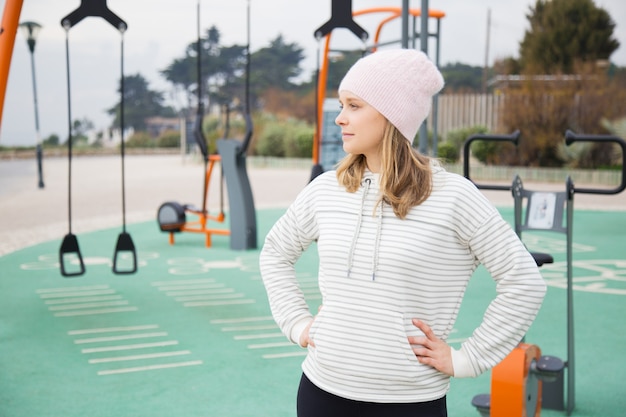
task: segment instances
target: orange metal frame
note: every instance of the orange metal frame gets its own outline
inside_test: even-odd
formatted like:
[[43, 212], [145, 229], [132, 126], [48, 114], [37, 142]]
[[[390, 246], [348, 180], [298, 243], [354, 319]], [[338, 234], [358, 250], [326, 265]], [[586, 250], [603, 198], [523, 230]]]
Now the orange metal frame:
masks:
[[[186, 208], [185, 212], [195, 215], [198, 219], [194, 221], [187, 221], [179, 231], [184, 232], [201, 233], [205, 234], [205, 247], [212, 247], [212, 235], [219, 235], [230, 236], [230, 229], [220, 229], [208, 228], [207, 225], [208, 221], [214, 221], [219, 223], [223, 223], [225, 219], [223, 211], [214, 216], [205, 211]], [[221, 161], [220, 155], [209, 155], [209, 161], [205, 175], [205, 196], [208, 196], [208, 189], [213, 170], [215, 163]], [[169, 232], [169, 241], [170, 245], [175, 244], [174, 231]]]
[[538, 380], [539, 390], [537, 394], [537, 406], [534, 416], [527, 415], [526, 403], [530, 394], [526, 392], [527, 382], [531, 369], [531, 364], [533, 360], [538, 361], [541, 355], [540, 347], [525, 343], [520, 343], [506, 358], [492, 369], [491, 388], [491, 400], [490, 417], [539, 417], [541, 409], [541, 394], [542, 382]]
[[0, 126], [1, 126], [4, 103], [13, 49], [23, 2], [23, 0], [6, 0], [0, 31]]
[[[326, 87], [328, 75], [330, 44], [332, 31], [325, 36], [324, 54], [320, 70], [317, 88], [317, 116], [312, 155], [314, 164], [319, 164], [320, 158], [320, 150], [321, 130], [323, 115], [323, 105], [326, 95]], [[380, 37], [383, 26], [392, 21], [402, 16], [402, 8], [398, 7], [375, 7], [352, 12], [353, 16], [357, 16], [374, 13], [390, 13], [390, 15], [379, 23], [374, 36], [374, 44], [372, 51], [376, 50]], [[429, 17], [440, 19], [445, 17], [445, 13], [439, 10], [429, 9]], [[409, 13], [415, 17], [421, 16], [421, 9], [409, 9]]]

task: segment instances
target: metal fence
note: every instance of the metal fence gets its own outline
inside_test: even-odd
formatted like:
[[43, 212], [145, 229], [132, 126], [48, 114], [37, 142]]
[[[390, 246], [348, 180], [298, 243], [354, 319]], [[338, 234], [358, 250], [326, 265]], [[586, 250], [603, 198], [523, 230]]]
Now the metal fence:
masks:
[[[498, 125], [498, 115], [501, 107], [504, 101], [504, 95], [494, 94], [443, 94], [438, 97], [438, 107], [437, 128], [440, 139], [444, 140], [450, 131], [476, 126], [486, 126], [490, 131], [494, 131]], [[429, 129], [432, 129], [433, 123], [432, 112], [428, 120]]]

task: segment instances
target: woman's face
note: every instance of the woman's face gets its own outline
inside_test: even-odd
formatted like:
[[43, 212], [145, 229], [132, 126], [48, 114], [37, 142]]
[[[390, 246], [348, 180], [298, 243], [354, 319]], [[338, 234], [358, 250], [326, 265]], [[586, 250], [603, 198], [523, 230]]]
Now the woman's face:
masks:
[[343, 148], [345, 152], [353, 154], [363, 154], [367, 159], [368, 167], [374, 171], [378, 165], [380, 157], [379, 152], [386, 124], [386, 120], [384, 116], [371, 106], [357, 96], [347, 91], [341, 91], [339, 94], [339, 100], [342, 108], [340, 114], [335, 118], [335, 123], [341, 127], [342, 132]]

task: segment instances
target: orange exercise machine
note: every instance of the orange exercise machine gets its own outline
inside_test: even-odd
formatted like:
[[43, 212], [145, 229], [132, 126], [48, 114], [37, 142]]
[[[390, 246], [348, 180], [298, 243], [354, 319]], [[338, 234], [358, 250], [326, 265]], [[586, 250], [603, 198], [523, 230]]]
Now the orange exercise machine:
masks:
[[[158, 220], [161, 231], [169, 232], [169, 245], [175, 245], [175, 233], [182, 232], [200, 233], [205, 235], [205, 247], [212, 247], [212, 235], [217, 235], [230, 236], [230, 230], [222, 228], [214, 228], [208, 227], [208, 222], [213, 221], [219, 223], [223, 223], [225, 219], [225, 215], [223, 209], [216, 215], [210, 215], [207, 209], [208, 188], [215, 164], [221, 161], [220, 155], [215, 154], [206, 157], [207, 163], [205, 167], [204, 192], [203, 205], [201, 209], [191, 205], [182, 205], [176, 202], [167, 202], [162, 204], [158, 210]], [[193, 221], [187, 221], [186, 214], [188, 213], [198, 217]]]
[[[194, 138], [204, 158], [205, 168], [202, 208], [170, 201], [164, 203], [158, 208], [157, 219], [160, 230], [169, 234], [169, 242], [172, 246], [175, 242], [175, 233], [182, 232], [200, 233], [205, 235], [205, 247], [212, 247], [212, 235], [230, 236], [230, 248], [236, 250], [255, 249], [257, 245], [256, 215], [252, 193], [246, 169], [246, 152], [253, 133], [253, 125], [249, 110], [250, 34], [248, 29], [248, 38], [245, 87], [245, 108], [243, 114], [246, 125], [246, 133], [243, 141], [228, 139], [221, 139], [217, 141], [218, 154], [209, 155], [205, 136], [202, 127], [204, 112], [202, 96], [200, 18], [200, 5], [198, 1], [197, 48], [198, 105], [194, 129]], [[207, 204], [209, 185], [216, 163], [219, 163], [222, 175], [220, 179], [220, 212], [216, 215], [209, 214]], [[226, 217], [223, 208], [223, 183], [225, 178], [227, 184], [230, 213], [230, 229], [209, 227], [209, 221], [223, 223]], [[231, 110], [227, 109], [227, 117], [225, 137], [228, 137], [228, 115]], [[187, 213], [195, 216], [196, 220], [187, 222]], [[248, 21], [249, 19], [249, 3], [248, 5]]]

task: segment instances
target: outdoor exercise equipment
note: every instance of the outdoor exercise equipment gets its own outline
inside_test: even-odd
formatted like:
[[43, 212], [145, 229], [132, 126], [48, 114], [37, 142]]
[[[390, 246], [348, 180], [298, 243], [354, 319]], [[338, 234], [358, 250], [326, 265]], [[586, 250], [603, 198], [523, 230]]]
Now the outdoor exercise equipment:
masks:
[[[202, 100], [201, 53], [199, 9], [200, 5], [198, 1], [198, 30], [197, 55], [198, 103], [194, 131], [194, 137], [203, 156], [205, 169], [202, 208], [170, 201], [162, 204], [157, 211], [157, 220], [161, 231], [169, 233], [169, 243], [173, 245], [175, 241], [174, 234], [178, 232], [188, 232], [205, 234], [205, 247], [212, 247], [212, 235], [221, 235], [230, 236], [230, 248], [235, 250], [256, 249], [257, 241], [256, 213], [246, 165], [246, 154], [253, 132], [253, 125], [249, 107], [250, 39], [249, 21], [250, 15], [248, 2], [248, 36], [246, 58], [245, 97], [245, 106], [243, 113], [246, 129], [243, 141], [231, 139], [221, 139], [217, 141], [218, 154], [209, 155], [205, 137], [201, 127], [204, 114]], [[220, 213], [214, 216], [209, 214], [207, 207], [208, 192], [213, 169], [219, 161], [222, 177], [220, 181]], [[224, 222], [225, 218], [223, 207], [223, 193], [222, 184], [225, 177], [229, 201], [230, 229], [207, 227], [208, 221]], [[228, 136], [229, 107], [226, 110], [227, 119], [225, 137]], [[187, 214], [192, 214], [198, 219], [194, 221], [187, 221]]]
[[[566, 130], [564, 143], [568, 146], [576, 142], [608, 142], [620, 145], [622, 153], [622, 172], [620, 185], [611, 189], [589, 188], [576, 188], [570, 176], [566, 178], [565, 191], [559, 192], [532, 191], [524, 188], [520, 178], [517, 174], [510, 186], [481, 184], [474, 183], [480, 189], [512, 191], [514, 202], [514, 215], [515, 231], [521, 239], [523, 231], [548, 231], [566, 234], [566, 249], [567, 283], [566, 293], [567, 357], [565, 361], [553, 356], [542, 356], [539, 347], [522, 342], [499, 364], [493, 368], [491, 378], [491, 394], [481, 394], [474, 397], [472, 403], [482, 416], [498, 417], [539, 416], [541, 408], [564, 410], [569, 417], [575, 406], [575, 355], [572, 258], [573, 202], [575, 193], [599, 194], [606, 195], [617, 194], [626, 189], [626, 142], [619, 137], [608, 135], [585, 135]], [[518, 144], [520, 135], [518, 130], [510, 135], [472, 135], [464, 142], [464, 176], [471, 180], [469, 158], [470, 145], [475, 140], [498, 141], [506, 141]], [[553, 262], [552, 257], [548, 254], [531, 252], [538, 266]], [[567, 383], [565, 391], [563, 371], [567, 369]]]
[[[112, 271], [116, 274], [131, 274], [137, 272], [137, 260], [136, 249], [130, 234], [126, 231], [125, 200], [124, 134], [124, 34], [128, 25], [107, 7], [106, 0], [82, 0], [79, 7], [61, 20], [61, 24], [66, 32], [66, 58], [67, 80], [68, 116], [68, 216], [69, 229], [60, 246], [59, 255], [61, 274], [66, 277], [73, 277], [85, 274], [85, 266], [76, 235], [72, 234], [72, 164], [72, 126], [71, 103], [69, 44], [69, 30], [86, 17], [90, 16], [103, 18], [121, 33], [121, 53], [120, 102], [121, 159], [122, 181], [122, 231], [118, 237], [114, 252], [112, 263]], [[71, 267], [77, 263], [77, 268]], [[128, 261], [130, 257], [130, 266]]]
[[[325, 37], [321, 66], [319, 61], [320, 47], [318, 46], [318, 56], [316, 76], [317, 87], [316, 102], [316, 124], [312, 154], [313, 164], [311, 180], [338, 162], [338, 157], [343, 155], [343, 150], [333, 155], [332, 149], [341, 149], [342, 142], [340, 136], [334, 135], [324, 128], [334, 124], [334, 120], [325, 121], [325, 118], [333, 118], [333, 114], [339, 111], [324, 112], [324, 108], [326, 100], [327, 84], [331, 52], [347, 52], [330, 49], [332, 31], [339, 28], [347, 28], [363, 42], [362, 54], [374, 52], [380, 47], [396, 44], [400, 40], [395, 40], [382, 43], [380, 39], [383, 27], [387, 24], [401, 17], [406, 18], [410, 15], [414, 18], [413, 28], [415, 25], [415, 19], [421, 15], [421, 9], [412, 9], [401, 7], [375, 7], [352, 12], [352, 1], [333, 0], [331, 10], [331, 18], [313, 33], [318, 43]], [[386, 16], [377, 26], [372, 44], [368, 46], [366, 43], [369, 37], [368, 33], [352, 19], [355, 17], [370, 14], [385, 14]], [[437, 18], [437, 29], [434, 34], [426, 33], [426, 37], [434, 36], [437, 41], [435, 62], [438, 66], [439, 58], [439, 45], [440, 21], [446, 14], [440, 10], [428, 9], [427, 18]], [[436, 125], [437, 115], [436, 97], [434, 101], [432, 116], [434, 121], [434, 137], [437, 137]], [[408, 46], [408, 26], [403, 32], [401, 40], [404, 46]], [[416, 48], [415, 40], [421, 36], [414, 30], [410, 38], [413, 42], [411, 47]], [[427, 152], [422, 145], [422, 131], [420, 137], [420, 151], [426, 154]], [[436, 149], [436, 139], [434, 139], [434, 145]]]
[[1, 124], [5, 97], [11, 61], [18, 25], [19, 18], [24, 0], [6, 0], [3, 13], [0, 29], [0, 126]]

